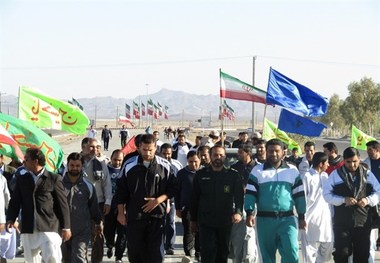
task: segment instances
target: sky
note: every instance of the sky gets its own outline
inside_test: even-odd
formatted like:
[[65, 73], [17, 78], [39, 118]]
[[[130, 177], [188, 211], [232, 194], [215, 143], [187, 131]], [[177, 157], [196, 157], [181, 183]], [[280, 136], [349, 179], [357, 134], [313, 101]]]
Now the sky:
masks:
[[[132, 99], [140, 95], [148, 95], [163, 89], [178, 90], [200, 95], [219, 95], [219, 69], [226, 73], [266, 91], [270, 67], [328, 98], [335, 94], [344, 99], [348, 94], [347, 85], [364, 77], [372, 78], [376, 83], [380, 83], [380, 0], [321, 0], [317, 1], [253, 0], [199, 0], [195, 1], [187, 0], [164, 1], [154, 0], [59, 0], [37, 1], [0, 0], [0, 95], [17, 95], [21, 85], [39, 89], [49, 95], [64, 99], [108, 96]], [[253, 57], [255, 57], [255, 70], [253, 75]]]

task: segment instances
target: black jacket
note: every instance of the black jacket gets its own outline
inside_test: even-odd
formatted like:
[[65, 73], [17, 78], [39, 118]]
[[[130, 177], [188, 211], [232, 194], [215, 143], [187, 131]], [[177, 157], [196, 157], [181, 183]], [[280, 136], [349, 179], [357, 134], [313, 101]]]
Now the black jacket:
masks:
[[193, 188], [190, 207], [191, 221], [197, 221], [199, 225], [203, 225], [215, 227], [224, 227], [232, 224], [231, 217], [235, 212], [241, 214], [243, 210], [244, 195], [243, 184], [241, 177], [236, 170], [223, 168], [223, 170], [219, 172], [213, 171], [211, 166], [209, 166], [197, 171], [193, 181]]
[[118, 184], [115, 196], [117, 204], [126, 204], [128, 221], [147, 219], [151, 217], [164, 218], [166, 206], [164, 201], [150, 213], [144, 213], [142, 207], [147, 201], [143, 198], [147, 198], [151, 197], [156, 198], [164, 194], [171, 198], [174, 196], [177, 190], [177, 183], [172, 171], [170, 163], [166, 160], [156, 155], [147, 169], [144, 165], [142, 157], [138, 155], [128, 159], [120, 172], [121, 177]]
[[[15, 221], [19, 214], [21, 208], [22, 225], [21, 223], [21, 233], [33, 233], [35, 220], [36, 229], [41, 232], [57, 232], [61, 229], [70, 229], [70, 214], [68, 205], [62, 180], [60, 175], [44, 170], [43, 174], [37, 179], [37, 183], [35, 184], [33, 176], [23, 166], [17, 170], [15, 175], [16, 179], [15, 188], [11, 196], [7, 214], [7, 221]], [[34, 212], [36, 212], [36, 220], [35, 216]]]

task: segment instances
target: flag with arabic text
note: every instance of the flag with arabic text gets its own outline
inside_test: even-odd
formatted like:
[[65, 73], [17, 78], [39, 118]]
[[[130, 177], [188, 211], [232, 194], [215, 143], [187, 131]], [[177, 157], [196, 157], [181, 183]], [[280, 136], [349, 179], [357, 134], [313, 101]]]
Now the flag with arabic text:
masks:
[[353, 147], [360, 150], [366, 150], [367, 148], [366, 144], [370, 141], [373, 141], [377, 139], [366, 134], [355, 126], [356, 125], [352, 125], [351, 140], [351, 147]]
[[58, 99], [49, 96], [38, 90], [26, 87], [19, 87], [19, 106], [18, 115], [21, 120], [24, 120], [40, 128], [48, 128], [67, 131], [72, 133], [81, 135], [87, 133], [87, 128], [90, 122], [85, 113], [76, 106]]
[[265, 104], [266, 100], [266, 92], [262, 90], [244, 82], [238, 79], [220, 71], [220, 79], [221, 83], [220, 92], [220, 97], [232, 99], [237, 100], [249, 101], [261, 103]]

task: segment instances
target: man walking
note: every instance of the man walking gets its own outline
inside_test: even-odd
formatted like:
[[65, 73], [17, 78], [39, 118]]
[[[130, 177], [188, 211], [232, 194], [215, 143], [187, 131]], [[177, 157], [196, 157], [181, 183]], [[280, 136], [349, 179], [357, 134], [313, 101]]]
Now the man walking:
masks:
[[[283, 160], [284, 154], [284, 144], [278, 139], [271, 139], [266, 144], [267, 158], [265, 162], [254, 167], [249, 176], [244, 203], [247, 216], [246, 223], [248, 227], [253, 227], [255, 218], [253, 212], [257, 205], [257, 217], [256, 217], [258, 241], [263, 263], [276, 263], [276, 252], [278, 248], [283, 262], [292, 263], [298, 262], [298, 231], [297, 227], [304, 229], [306, 226], [304, 215], [306, 211], [306, 205], [303, 185], [298, 171], [296, 167], [287, 163]], [[298, 226], [293, 211], [295, 207], [298, 214]]]
[[146, 262], [153, 263], [159, 263], [163, 262], [163, 254], [161, 249], [163, 234], [163, 222], [166, 209], [166, 200], [173, 197], [176, 191], [176, 180], [173, 175], [170, 164], [167, 160], [155, 155], [156, 149], [155, 140], [153, 134], [143, 134], [139, 144], [139, 155], [129, 158], [123, 166], [121, 173], [120, 181], [116, 193], [118, 212], [117, 218], [120, 224], [127, 225], [127, 233], [129, 242], [127, 243], [129, 262], [134, 263]]
[[130, 138], [130, 134], [128, 129], [126, 128], [124, 124], [123, 124], [119, 132], [119, 136], [121, 140], [121, 148], [123, 148], [126, 144], [129, 138]]
[[[256, 262], [257, 254], [256, 236], [255, 229], [252, 227], [246, 226], [245, 222], [246, 218], [246, 215], [243, 210], [243, 220], [237, 224], [233, 224], [231, 234], [231, 242], [233, 253], [233, 262], [236, 263], [252, 263]], [[242, 177], [244, 190], [248, 182], [249, 175], [252, 170], [257, 163], [252, 158], [252, 149], [251, 145], [245, 144], [240, 144], [238, 152], [238, 160], [235, 164], [231, 165], [231, 168], [239, 172], [240, 176]]]
[[190, 151], [187, 155], [187, 161], [188, 165], [177, 173], [178, 187], [178, 191], [175, 197], [176, 215], [181, 218], [184, 232], [183, 235], [183, 248], [186, 256], [191, 256], [192, 249], [195, 249], [195, 257], [199, 262], [200, 258], [200, 254], [199, 233], [192, 233], [190, 226], [190, 202], [192, 189], [193, 185], [193, 181], [195, 174], [200, 168], [200, 159], [197, 155], [195, 151]]
[[[165, 226], [164, 224], [165, 230], [164, 247], [167, 255], [174, 255], [174, 248], [176, 236], [176, 230], [175, 221], [176, 209], [174, 201], [174, 198], [172, 198], [167, 200], [166, 214], [165, 219]], [[161, 144], [160, 151], [161, 157], [167, 160], [171, 164], [171, 168], [175, 177], [177, 176], [177, 172], [183, 168], [182, 164], [178, 160], [172, 159], [172, 153], [173, 149], [171, 144], [167, 143]]]
[[71, 224], [72, 236], [70, 240], [62, 245], [63, 258], [63, 262], [67, 263], [82, 262], [87, 262], [87, 253], [91, 235], [91, 220], [95, 221], [97, 234], [101, 234], [101, 215], [99, 210], [95, 187], [83, 176], [82, 168], [84, 163], [83, 157], [80, 153], [72, 152], [67, 159], [67, 172], [62, 179], [66, 190], [68, 205], [69, 203]]
[[344, 165], [331, 173], [326, 183], [323, 188], [323, 194], [326, 201], [330, 204], [334, 206], [334, 222], [333, 226], [334, 234], [334, 262], [346, 262], [352, 253], [354, 263], [361, 263], [368, 262], [370, 246], [371, 218], [370, 207], [374, 206], [379, 203], [380, 197], [380, 185], [373, 173], [365, 168], [360, 164], [359, 151], [352, 147], [348, 147], [343, 151]]
[[70, 223], [70, 213], [61, 176], [50, 172], [45, 169], [46, 160], [42, 151], [36, 148], [27, 148], [24, 159], [24, 166], [16, 171], [15, 187], [9, 204], [7, 216], [7, 228], [12, 227], [21, 210], [22, 223], [21, 230], [21, 240], [23, 244], [25, 261], [28, 262], [38, 263], [42, 261], [52, 263], [56, 263], [61, 262], [62, 255], [60, 246], [62, 242], [66, 242], [71, 238]]
[[223, 164], [226, 156], [225, 148], [221, 146], [215, 146], [211, 148], [211, 165], [197, 171], [193, 181], [193, 188], [191, 198], [190, 208], [192, 232], [195, 233], [198, 229], [200, 234], [201, 254], [203, 263], [226, 263], [228, 258], [230, 236], [232, 224], [236, 224], [240, 222], [242, 217], [243, 201], [243, 183], [241, 178], [237, 171], [225, 168]]
[[107, 151], [108, 151], [109, 141], [112, 137], [112, 132], [108, 127], [108, 125], [105, 125], [102, 131], [101, 136], [102, 141], [103, 139], [104, 146], [104, 150]]
[[323, 196], [323, 186], [326, 182], [328, 178], [328, 174], [325, 172], [329, 166], [328, 157], [324, 152], [318, 152], [314, 154], [312, 161], [312, 167], [305, 174], [303, 181], [306, 197], [306, 202], [307, 206], [305, 216], [307, 226], [307, 230], [300, 230], [301, 238], [303, 263], [316, 262], [330, 262], [333, 249], [332, 211], [330, 205], [325, 200]]

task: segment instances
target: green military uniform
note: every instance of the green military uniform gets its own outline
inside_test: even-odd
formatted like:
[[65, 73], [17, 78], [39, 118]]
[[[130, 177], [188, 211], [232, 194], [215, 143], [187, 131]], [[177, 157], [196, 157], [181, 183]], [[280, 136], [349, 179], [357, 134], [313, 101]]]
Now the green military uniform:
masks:
[[244, 197], [243, 184], [241, 177], [236, 170], [223, 168], [222, 171], [213, 171], [211, 166], [203, 168], [197, 172], [193, 181], [193, 188], [190, 211], [191, 215], [191, 221], [197, 222], [200, 232], [201, 254], [203, 263], [220, 263], [227, 262], [229, 241], [232, 223], [232, 215], [237, 213], [241, 215], [243, 207], [243, 201]]

